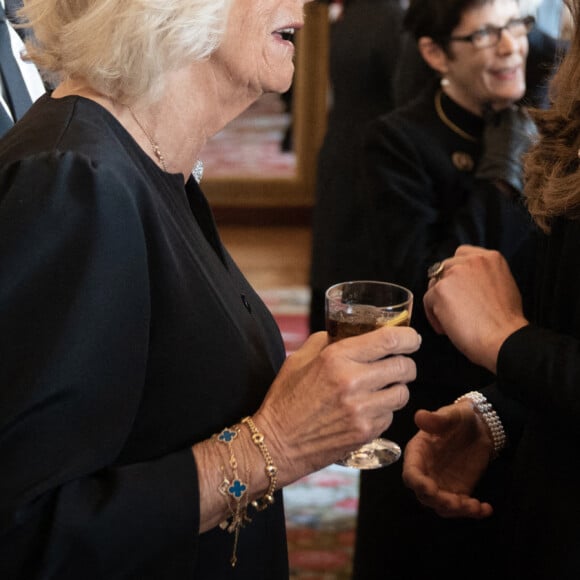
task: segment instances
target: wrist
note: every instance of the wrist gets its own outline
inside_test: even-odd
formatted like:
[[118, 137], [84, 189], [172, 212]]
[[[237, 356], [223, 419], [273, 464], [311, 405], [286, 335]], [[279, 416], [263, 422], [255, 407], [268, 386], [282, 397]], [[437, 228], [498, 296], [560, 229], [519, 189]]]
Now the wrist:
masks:
[[494, 374], [497, 374], [497, 365], [500, 351], [504, 343], [513, 333], [530, 323], [523, 317], [518, 317], [508, 322], [504, 321], [501, 327], [495, 332], [490, 332], [486, 340], [482, 341], [482, 347], [479, 352], [480, 354], [480, 360], [474, 361], [487, 369]]
[[[300, 468], [300, 459], [293, 453], [293, 449], [288, 447], [287, 443], [281, 435], [281, 427], [269, 414], [260, 409], [252, 416], [254, 423], [257, 427], [264, 435], [268, 443], [269, 451], [278, 469], [277, 477], [278, 479], [278, 486], [281, 488], [295, 481], [304, 474]], [[254, 444], [254, 451], [258, 450]]]
[[252, 521], [247, 508], [251, 507], [257, 511], [263, 511], [275, 503], [275, 492], [278, 487], [277, 468], [268, 448], [266, 438], [250, 416], [242, 419], [240, 423], [227, 427], [207, 440], [193, 446], [192, 451], [197, 466], [200, 485], [200, 534], [218, 525], [221, 529], [233, 535], [233, 546], [230, 561], [232, 567], [236, 566], [239, 535], [244, 527]]
[[455, 400], [455, 403], [466, 402], [470, 403], [474, 411], [482, 421], [490, 440], [490, 451], [492, 459], [496, 458], [506, 445], [507, 439], [505, 431], [501, 420], [492, 406], [483, 394], [477, 391], [471, 391], [461, 396]]
[[252, 506], [259, 511], [261, 511], [274, 503], [274, 495], [278, 482], [278, 468], [275, 464], [267, 444], [264, 434], [259, 430], [251, 416], [248, 416], [242, 419], [241, 423], [246, 426], [251, 436], [251, 441], [254, 447], [254, 451], [258, 449], [264, 463], [263, 473], [266, 477], [268, 481], [267, 489], [261, 498], [252, 501]]

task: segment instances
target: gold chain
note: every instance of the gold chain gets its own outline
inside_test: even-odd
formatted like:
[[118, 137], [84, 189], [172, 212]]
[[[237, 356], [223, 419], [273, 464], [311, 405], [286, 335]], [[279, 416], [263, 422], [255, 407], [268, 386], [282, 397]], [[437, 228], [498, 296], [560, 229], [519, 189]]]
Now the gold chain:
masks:
[[133, 110], [131, 106], [127, 105], [128, 109], [132, 116], [134, 120], [142, 131], [149, 141], [155, 155], [164, 171], [167, 172], [167, 168], [166, 166], [165, 159], [158, 145], [154, 140], [150, 134], [145, 128], [139, 120]]
[[463, 138], [469, 141], [473, 142], [477, 142], [477, 139], [473, 136], [464, 131], [458, 126], [449, 119], [445, 113], [443, 109], [441, 100], [442, 98], [442, 90], [440, 89], [436, 92], [435, 99], [435, 108], [438, 116], [443, 123], [454, 132]]
[[277, 483], [278, 468], [274, 464], [273, 460], [267, 447], [264, 440], [264, 436], [257, 428], [252, 418], [248, 416], [240, 421], [247, 426], [251, 433], [252, 442], [258, 447], [265, 461], [265, 472], [269, 480], [269, 485], [267, 490], [263, 497], [258, 500], [251, 501], [252, 506], [259, 511], [264, 510], [275, 502], [274, 493]]

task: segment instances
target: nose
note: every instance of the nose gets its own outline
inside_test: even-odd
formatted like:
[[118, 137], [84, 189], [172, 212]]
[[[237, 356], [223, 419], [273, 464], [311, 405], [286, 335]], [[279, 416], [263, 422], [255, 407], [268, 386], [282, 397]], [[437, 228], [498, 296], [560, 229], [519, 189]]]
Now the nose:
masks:
[[502, 54], [510, 54], [516, 51], [522, 46], [522, 42], [527, 43], [527, 35], [520, 36], [516, 36], [511, 33], [507, 28], [503, 28], [500, 33], [500, 39], [497, 46], [497, 50]]

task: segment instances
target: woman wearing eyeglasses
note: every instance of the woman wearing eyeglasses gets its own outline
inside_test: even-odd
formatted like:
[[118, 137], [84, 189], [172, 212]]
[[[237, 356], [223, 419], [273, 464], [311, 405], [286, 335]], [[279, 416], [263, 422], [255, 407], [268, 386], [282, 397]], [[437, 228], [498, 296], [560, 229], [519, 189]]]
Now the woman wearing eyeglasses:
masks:
[[[446, 337], [437, 335], [427, 322], [421, 303], [428, 286], [428, 268], [452, 255], [460, 244], [472, 244], [501, 251], [508, 259], [524, 291], [531, 286], [529, 263], [533, 252], [533, 230], [520, 198], [522, 187], [520, 155], [529, 147], [535, 128], [526, 112], [515, 105], [525, 93], [526, 60], [528, 52], [527, 36], [534, 24], [533, 17], [522, 16], [516, 0], [412, 0], [405, 17], [405, 27], [414, 37], [423, 59], [439, 75], [436, 84], [427, 79], [425, 89], [412, 102], [378, 119], [368, 130], [364, 154], [364, 175], [363, 192], [368, 203], [369, 221], [375, 255], [375, 277], [411, 287], [416, 297], [412, 324], [424, 338], [421, 353], [416, 354], [418, 377], [411, 387], [410, 405], [394, 419], [388, 437], [404, 444], [417, 432], [412, 418], [417, 408], [434, 409], [472, 389], [492, 382], [490, 372], [466, 360]], [[500, 560], [494, 518], [484, 521], [447, 521], [425, 511], [402, 483], [400, 464], [382, 470], [362, 473], [354, 573], [357, 580], [391, 577], [399, 579], [441, 578], [448, 574], [448, 561], [469, 566], [469, 578], [488, 578]], [[499, 460], [481, 484], [481, 493], [500, 507], [507, 476]], [[486, 545], [486, 559], [482, 562], [482, 545]]]

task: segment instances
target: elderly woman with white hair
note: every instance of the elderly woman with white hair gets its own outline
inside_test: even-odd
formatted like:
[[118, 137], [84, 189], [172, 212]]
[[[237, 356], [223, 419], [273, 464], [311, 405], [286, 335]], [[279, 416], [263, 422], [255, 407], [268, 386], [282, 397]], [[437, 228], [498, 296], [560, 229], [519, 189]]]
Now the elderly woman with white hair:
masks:
[[287, 90], [293, 74], [293, 33], [303, 25], [304, 0], [26, 0], [23, 13], [35, 32], [29, 55], [39, 67], [60, 77], [56, 90], [40, 99], [0, 143], [0, 492], [0, 578], [117, 579], [276, 579], [289, 577], [281, 487], [336, 460], [383, 431], [408, 398], [406, 383], [415, 378], [415, 364], [406, 355], [419, 348], [420, 338], [411, 328], [387, 328], [329, 345], [326, 333], [315, 334], [285, 364], [281, 337], [273, 319], [222, 246], [211, 213], [199, 187], [199, 155], [205, 141], [265, 92]]

